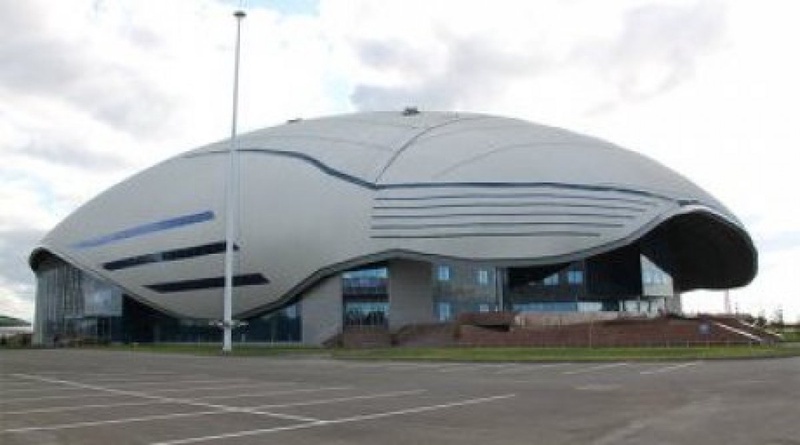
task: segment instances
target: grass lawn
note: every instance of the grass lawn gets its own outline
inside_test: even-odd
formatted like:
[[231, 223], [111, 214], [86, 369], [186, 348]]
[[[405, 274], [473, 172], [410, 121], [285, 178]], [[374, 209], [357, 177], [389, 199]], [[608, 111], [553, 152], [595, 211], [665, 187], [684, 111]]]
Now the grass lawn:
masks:
[[[786, 346], [712, 346], [708, 347], [600, 348], [547, 348], [501, 347], [402, 348], [357, 349], [326, 349], [313, 347], [293, 346], [234, 345], [231, 355], [236, 356], [317, 355], [342, 359], [383, 360], [462, 361], [496, 362], [559, 361], [679, 360], [755, 358], [800, 356], [800, 349]], [[153, 345], [119, 346], [98, 347], [98, 349], [139, 352], [178, 353], [200, 355], [221, 355], [220, 345], [212, 344], [160, 344]]]
[[[94, 349], [139, 352], [168, 353], [188, 354], [197, 355], [222, 355], [220, 344], [200, 343], [202, 344], [147, 344], [127, 345], [93, 346]], [[241, 345], [233, 344], [233, 350], [230, 355], [239, 356], [267, 356], [301, 354], [320, 354], [329, 355], [329, 350], [317, 347], [313, 347], [296, 345]]]
[[361, 359], [433, 360], [472, 361], [592, 361], [667, 360], [720, 359], [779, 357], [800, 356], [800, 349], [777, 346], [711, 346], [709, 347], [665, 347], [643, 348], [638, 347], [618, 348], [533, 348], [519, 347], [497, 348], [405, 348], [358, 350], [336, 350], [333, 355], [340, 358]]

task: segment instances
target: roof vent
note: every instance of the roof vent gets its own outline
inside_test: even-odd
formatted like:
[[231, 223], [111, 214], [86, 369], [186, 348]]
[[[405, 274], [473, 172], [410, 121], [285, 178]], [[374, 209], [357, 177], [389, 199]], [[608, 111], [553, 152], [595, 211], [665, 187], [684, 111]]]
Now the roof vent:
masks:
[[412, 106], [404, 108], [402, 114], [404, 116], [411, 116], [419, 114], [420, 112], [418, 108], [414, 106]]

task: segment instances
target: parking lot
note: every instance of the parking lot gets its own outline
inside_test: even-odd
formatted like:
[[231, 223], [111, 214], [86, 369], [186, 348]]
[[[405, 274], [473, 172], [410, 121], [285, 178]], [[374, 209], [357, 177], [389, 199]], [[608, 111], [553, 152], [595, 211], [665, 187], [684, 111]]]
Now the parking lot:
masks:
[[450, 363], [338, 361], [322, 357], [273, 358], [213, 357], [83, 350], [4, 351], [0, 351], [0, 442], [4, 444], [264, 444], [385, 444], [585, 443], [600, 444], [682, 443], [727, 444], [800, 444], [800, 359], [721, 361], [578, 363]]

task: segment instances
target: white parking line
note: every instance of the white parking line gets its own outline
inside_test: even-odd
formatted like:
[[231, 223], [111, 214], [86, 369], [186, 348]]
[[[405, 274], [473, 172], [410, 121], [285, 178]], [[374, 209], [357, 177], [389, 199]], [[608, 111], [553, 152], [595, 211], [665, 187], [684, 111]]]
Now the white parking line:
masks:
[[628, 366], [629, 364], [625, 362], [621, 363], [614, 363], [594, 366], [577, 370], [570, 371], [566, 371], [561, 374], [565, 375], [574, 375], [586, 373], [624, 366]]
[[[130, 376], [108, 377], [102, 378], [92, 378], [91, 383], [128, 383], [135, 384], [140, 383], [144, 384], [162, 382], [166, 380], [154, 381], [151, 379], [155, 376], [145, 375], [139, 375], [147, 380], [136, 380], [134, 377], [138, 374], [133, 374]], [[211, 376], [204, 374], [181, 374], [180, 377], [185, 378], [210, 379]], [[170, 376], [165, 376], [163, 377], [167, 378]], [[170, 380], [173, 381], [180, 381], [178, 380]]]
[[407, 395], [416, 395], [427, 391], [423, 389], [418, 389], [416, 390], [398, 391], [366, 395], [334, 398], [312, 400], [308, 401], [263, 405], [252, 407], [255, 409], [265, 409], [289, 407], [307, 406], [336, 403], [357, 400], [361, 400], [382, 398], [395, 397]]
[[316, 422], [320, 419], [277, 413], [273, 413], [248, 409], [240, 409], [233, 408], [224, 410], [219, 409], [208, 411], [203, 411], [187, 413], [177, 413], [130, 418], [116, 419], [97, 421], [90, 421], [41, 426], [16, 428], [4, 430], [5, 433], [22, 433], [36, 431], [46, 431], [82, 428], [116, 424], [143, 422], [149, 421], [202, 416], [237, 413], [262, 415], [290, 420], [306, 422]]
[[456, 367], [443, 369], [439, 370], [439, 372], [444, 373], [474, 370], [492, 368], [506, 368], [514, 364], [506, 364], [492, 363], [490, 364], [461, 365], [463, 364], [456, 365]]
[[28, 397], [4, 398], [0, 401], [0, 405], [4, 405], [12, 403], [21, 402], [41, 401], [46, 400], [71, 399], [80, 399], [91, 398], [108, 397], [108, 394], [104, 394], [78, 394], [66, 395], [50, 396]]
[[35, 383], [27, 381], [12, 380], [14, 381], [8, 380], [10, 381], [0, 381], [0, 387], [7, 388], [24, 388], [37, 387], [41, 387], [41, 383]]
[[432, 411], [462, 406], [472, 405], [515, 397], [515, 394], [505, 394], [495, 396], [462, 400], [443, 404], [423, 406], [401, 410], [369, 414], [331, 420], [323, 420], [286, 426], [253, 430], [248, 430], [231, 433], [190, 438], [159, 442], [150, 445], [179, 445], [257, 435], [261, 435], [283, 431], [305, 429], [322, 426], [356, 422], [403, 415]]
[[189, 413], [179, 413], [148, 416], [136, 418], [116, 419], [111, 420], [78, 422], [67, 424], [61, 424], [42, 426], [17, 428], [4, 430], [5, 433], [20, 433], [36, 431], [44, 431], [81, 428], [106, 425], [115, 424], [141, 422], [186, 417], [219, 414], [225, 413], [225, 411], [215, 410], [211, 411], [205, 411]]
[[68, 387], [62, 387], [44, 388], [38, 387], [40, 388], [8, 389], [3, 388], [3, 394], [6, 395], [13, 393], [21, 393], [42, 392], [57, 391], [55, 392], [64, 391], [77, 391], [81, 390], [80, 388]]
[[280, 386], [285, 386], [296, 385], [296, 383], [282, 384], [275, 384], [268, 382], [256, 383], [220, 386], [207, 386], [205, 387], [201, 386], [197, 387], [157, 389], [151, 391], [159, 394], [162, 393], [176, 392], [195, 391], [208, 391], [232, 389], [251, 388], [260, 388]]
[[154, 400], [142, 402], [127, 402], [104, 404], [76, 405], [53, 407], [4, 412], [0, 412], [0, 416], [11, 415], [18, 415], [36, 413], [60, 412], [84, 410], [100, 408], [109, 408], [127, 406], [140, 406], [160, 404], [167, 404], [173, 402]]
[[[232, 412], [256, 414], [284, 419], [295, 420], [316, 420], [303, 417], [263, 411], [257, 411], [247, 408], [241, 408], [203, 402], [196, 399], [190, 399], [172, 398], [155, 395], [134, 391], [128, 391], [85, 384], [63, 380], [53, 379], [33, 375], [15, 374], [30, 379], [53, 383], [60, 383], [97, 391], [142, 398], [170, 402], [192, 406], [204, 407], [226, 412]], [[345, 387], [330, 387], [304, 390], [305, 392], [336, 389], [342, 389]], [[275, 391], [275, 393], [298, 392], [303, 390], [295, 390], [293, 391]]]
[[670, 372], [676, 370], [688, 367], [697, 365], [701, 363], [699, 360], [694, 362], [689, 362], [676, 365], [668, 366], [652, 370], [642, 371], [641, 370], [640, 374], [645, 375], [650, 375], [654, 374]]
[[126, 377], [135, 376], [154, 376], [161, 375], [165, 376], [182, 374], [178, 372], [154, 371], [146, 371], [131, 373], [127, 372], [127, 370], [121, 370], [117, 372], [100, 372], [90, 373], [78, 372], [56, 371], [47, 371], [39, 372], [40, 375], [55, 376], [65, 375], [68, 376], [72, 375], [92, 377], [93, 376], [101, 376], [99, 377], [108, 376]]
[[401, 369], [436, 369], [444, 367], [453, 366], [453, 364], [433, 363], [399, 363], [395, 362], [393, 363], [389, 363], [380, 367], [389, 370]]
[[512, 367], [505, 369], [501, 369], [493, 373], [499, 375], [504, 374], [508, 374], [525, 373], [538, 370], [556, 367], [562, 367], [567, 364], [561, 363], [552, 363], [550, 364], [541, 364], [537, 365], [519, 364], [513, 365]]
[[302, 393], [327, 391], [348, 390], [354, 389], [354, 386], [338, 386], [336, 387], [324, 387], [287, 390], [272, 391], [257, 393], [250, 393], [227, 395], [220, 395], [196, 397], [191, 400], [207, 400], [216, 399], [237, 398], [256, 397], [291, 394]]
[[[237, 379], [227, 379], [223, 380], [217, 379], [189, 380], [177, 380], [155, 381], [133, 382], [126, 382], [122, 381], [118, 383], [130, 383], [130, 385], [113, 385], [116, 386], [156, 386], [188, 384], [201, 384], [212, 383], [217, 385], [222, 384], [227, 382], [232, 383], [240, 383], [248, 382], [253, 383], [252, 380], [245, 378], [241, 378]], [[90, 383], [96, 383], [94, 380]], [[106, 383], [114, 383], [112, 382], [103, 382]]]

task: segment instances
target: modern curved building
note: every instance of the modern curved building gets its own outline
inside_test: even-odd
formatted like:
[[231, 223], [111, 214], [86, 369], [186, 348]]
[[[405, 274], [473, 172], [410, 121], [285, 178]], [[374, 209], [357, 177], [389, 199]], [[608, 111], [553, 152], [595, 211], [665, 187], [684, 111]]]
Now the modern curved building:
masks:
[[[351, 324], [378, 324], [394, 330], [408, 324], [447, 321], [461, 313], [494, 311], [629, 312], [653, 314], [680, 311], [680, 293], [695, 289], [723, 289], [746, 285], [757, 273], [757, 253], [741, 222], [716, 199], [680, 175], [647, 158], [604, 141], [560, 129], [497, 116], [409, 110], [402, 112], [373, 112], [295, 121], [240, 136], [239, 225], [235, 242], [235, 275], [234, 318], [250, 322], [235, 332], [236, 341], [296, 341], [317, 345]], [[215, 341], [219, 334], [208, 322], [221, 319], [225, 232], [225, 180], [229, 142], [222, 141], [173, 157], [109, 189], [81, 207], [53, 229], [30, 255], [30, 265], [38, 277], [35, 340], [42, 344], [76, 336], [118, 341]]]

